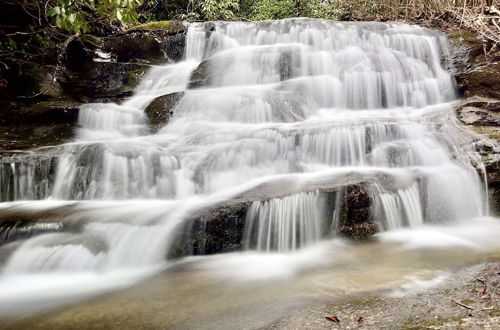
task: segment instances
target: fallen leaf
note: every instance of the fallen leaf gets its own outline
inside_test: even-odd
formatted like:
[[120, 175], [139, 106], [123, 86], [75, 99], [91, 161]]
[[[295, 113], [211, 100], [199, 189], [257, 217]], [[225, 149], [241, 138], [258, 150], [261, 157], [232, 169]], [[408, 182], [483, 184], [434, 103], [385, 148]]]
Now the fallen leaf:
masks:
[[340, 319], [336, 316], [327, 316], [326, 319], [333, 322], [338, 323], [340, 323]]

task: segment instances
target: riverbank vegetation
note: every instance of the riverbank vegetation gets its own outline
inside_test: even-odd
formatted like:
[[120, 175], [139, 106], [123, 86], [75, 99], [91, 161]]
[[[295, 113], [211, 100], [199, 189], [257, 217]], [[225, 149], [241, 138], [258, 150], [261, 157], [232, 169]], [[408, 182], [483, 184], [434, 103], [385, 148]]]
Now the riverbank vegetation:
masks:
[[56, 64], [60, 62], [67, 46], [72, 40], [85, 36], [89, 40], [94, 36], [103, 37], [115, 34], [140, 24], [173, 19], [191, 21], [218, 20], [259, 20], [280, 19], [292, 17], [305, 17], [352, 21], [402, 21], [427, 25], [435, 28], [450, 26], [457, 29], [466, 29], [481, 37], [485, 43], [485, 52], [492, 53], [497, 51], [500, 44], [500, 14], [498, 0], [362, 0], [347, 1], [343, 0], [43, 0], [5, 0], [0, 3], [0, 97], [5, 95], [1, 90], [8, 85], [9, 76], [21, 74], [23, 61], [46, 64]]

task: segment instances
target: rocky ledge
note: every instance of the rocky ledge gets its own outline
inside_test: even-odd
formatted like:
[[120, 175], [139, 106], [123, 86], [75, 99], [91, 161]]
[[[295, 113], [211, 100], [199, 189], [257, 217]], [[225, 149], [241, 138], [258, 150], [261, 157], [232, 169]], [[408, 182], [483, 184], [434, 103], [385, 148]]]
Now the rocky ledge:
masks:
[[454, 47], [454, 55], [455, 75], [458, 90], [463, 98], [461, 105], [457, 107], [457, 115], [462, 124], [470, 130], [490, 139], [485, 141], [478, 135], [477, 148], [483, 158], [488, 179], [491, 210], [500, 215], [500, 148], [498, 144], [500, 140], [500, 50], [486, 52], [487, 44], [476, 34], [466, 30], [458, 29], [447, 33], [448, 37]]
[[[254, 200], [235, 200], [205, 209], [198, 212], [185, 222], [179, 232], [180, 234], [170, 251], [169, 258], [176, 258], [188, 255], [207, 255], [225, 252], [242, 251], [245, 247], [245, 234], [248, 230], [247, 215], [252, 202], [264, 202], [270, 200], [265, 198], [259, 198]], [[325, 237], [330, 236], [344, 237], [356, 240], [364, 240], [378, 232], [378, 227], [372, 216], [373, 198], [362, 182], [341, 187], [319, 189], [319, 193], [324, 195], [327, 201], [325, 219], [334, 219], [334, 212], [338, 212], [338, 223], [324, 222], [322, 231]], [[251, 238], [246, 243], [252, 244]], [[332, 232], [331, 228], [335, 228]]]
[[177, 61], [182, 59], [187, 29], [186, 25], [179, 21], [165, 21], [140, 25], [123, 32], [102, 38], [86, 35], [80, 36], [68, 41], [60, 61], [56, 64], [43, 64], [20, 60], [9, 64], [7, 72], [2, 72], [0, 88], [0, 138], [3, 150], [23, 150], [40, 146], [61, 144], [72, 138], [74, 129], [77, 122], [79, 105], [83, 103], [96, 102], [120, 101], [131, 95], [145, 72], [153, 65]]

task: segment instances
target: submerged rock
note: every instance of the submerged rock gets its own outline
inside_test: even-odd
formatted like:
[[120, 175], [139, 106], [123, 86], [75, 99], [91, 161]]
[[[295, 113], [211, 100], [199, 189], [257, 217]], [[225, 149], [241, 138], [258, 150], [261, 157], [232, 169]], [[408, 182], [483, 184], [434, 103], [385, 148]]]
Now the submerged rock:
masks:
[[157, 97], [146, 107], [145, 112], [152, 130], [155, 132], [160, 128], [168, 123], [170, 119], [173, 114], [173, 110], [175, 106], [183, 96], [185, 94], [182, 92], [176, 92]]

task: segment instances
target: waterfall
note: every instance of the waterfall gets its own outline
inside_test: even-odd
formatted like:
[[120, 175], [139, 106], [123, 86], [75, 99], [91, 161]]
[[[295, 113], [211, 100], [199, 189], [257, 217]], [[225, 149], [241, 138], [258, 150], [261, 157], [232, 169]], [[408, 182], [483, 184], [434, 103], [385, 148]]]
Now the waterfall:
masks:
[[246, 232], [247, 236], [245, 244], [248, 249], [254, 246], [259, 250], [264, 251], [288, 251], [297, 249], [317, 241], [322, 237], [323, 227], [326, 221], [325, 206], [326, 199], [317, 192], [311, 193], [302, 193], [282, 198], [275, 198], [265, 202], [253, 202], [248, 212], [248, 220]]
[[[455, 117], [453, 105], [456, 98], [453, 78], [449, 72], [450, 50], [446, 36], [425, 28], [397, 23], [351, 23], [306, 19], [290, 19], [281, 21], [192, 23], [189, 27], [183, 62], [153, 67], [143, 78], [132, 97], [120, 103], [87, 104], [80, 108], [78, 134], [74, 141], [58, 147], [54, 156], [36, 162], [30, 157], [12, 159], [2, 158], [0, 180], [1, 199], [16, 202], [0, 203], [0, 209], [31, 215], [39, 213], [41, 218], [55, 224], [57, 230], [37, 232], [18, 241], [1, 268], [1, 280], [21, 274], [99, 272], [163, 265], [171, 245], [191, 210], [234, 200], [252, 190], [246, 215], [242, 246], [247, 249], [284, 252], [298, 249], [335, 236], [339, 224], [340, 202], [331, 203], [320, 188], [339, 189], [346, 184], [362, 184], [370, 196], [372, 217], [381, 230], [418, 227], [425, 223], [450, 222], [482, 216], [486, 213], [484, 183], [474, 167], [479, 165], [479, 157], [472, 145], [473, 138], [461, 129]], [[172, 119], [154, 134], [149, 128], [145, 109], [155, 97], [178, 92], [184, 93], [172, 111]], [[74, 230], [65, 230], [59, 223], [78, 223]]]

